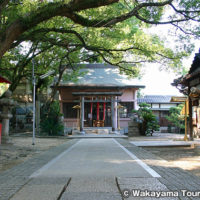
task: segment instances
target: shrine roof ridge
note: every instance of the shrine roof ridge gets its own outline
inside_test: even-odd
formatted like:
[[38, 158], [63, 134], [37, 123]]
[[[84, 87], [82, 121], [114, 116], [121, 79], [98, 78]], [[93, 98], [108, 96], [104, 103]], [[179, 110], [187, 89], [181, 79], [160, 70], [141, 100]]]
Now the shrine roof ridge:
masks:
[[127, 75], [123, 73], [121, 73], [118, 67], [107, 64], [81, 64], [80, 71], [80, 75], [78, 76], [76, 81], [70, 80], [72, 81], [66, 81], [62, 79], [60, 85], [57, 87], [77, 87], [82, 88], [86, 87], [95, 88], [143, 88], [146, 87], [136, 78], [130, 77]]

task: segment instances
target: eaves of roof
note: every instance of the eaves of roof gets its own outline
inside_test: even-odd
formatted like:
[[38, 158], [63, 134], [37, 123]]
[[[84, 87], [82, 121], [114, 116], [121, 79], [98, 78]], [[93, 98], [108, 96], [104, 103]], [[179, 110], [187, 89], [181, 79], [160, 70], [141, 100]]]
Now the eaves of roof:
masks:
[[141, 103], [154, 104], [175, 104], [180, 102], [149, 102], [145, 101], [147, 102], [139, 102], [137, 103]]
[[152, 111], [169, 111], [171, 109], [169, 108], [151, 108]]
[[[63, 85], [65, 84], [57, 86], [55, 87], [59, 89], [66, 88], [81, 89], [105, 89], [105, 88], [108, 89], [121, 89], [136, 88], [145, 88], [145, 86], [143, 85], [127, 85], [121, 86], [109, 85], [111, 86], [107, 85]], [[51, 86], [54, 87], [56, 86]]]

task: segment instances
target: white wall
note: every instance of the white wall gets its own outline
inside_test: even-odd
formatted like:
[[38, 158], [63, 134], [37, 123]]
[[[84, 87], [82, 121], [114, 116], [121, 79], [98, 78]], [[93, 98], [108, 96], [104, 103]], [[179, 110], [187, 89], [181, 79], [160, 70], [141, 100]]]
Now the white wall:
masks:
[[153, 108], [159, 108], [159, 104], [154, 104], [153, 102], [152, 107]]
[[167, 108], [176, 107], [176, 104], [161, 104], [161, 107], [159, 108]]

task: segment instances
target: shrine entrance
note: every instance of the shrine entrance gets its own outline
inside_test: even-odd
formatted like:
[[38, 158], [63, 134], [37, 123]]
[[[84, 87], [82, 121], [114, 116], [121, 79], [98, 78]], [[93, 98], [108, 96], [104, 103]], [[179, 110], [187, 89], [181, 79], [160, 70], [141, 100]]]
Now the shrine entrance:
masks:
[[110, 127], [112, 126], [111, 121], [111, 103], [109, 102], [88, 102], [84, 104], [85, 109], [84, 122], [84, 126], [87, 127]]
[[117, 96], [121, 96], [123, 92], [119, 92], [117, 91], [115, 92], [72, 92], [72, 95], [77, 96], [80, 98], [80, 131], [84, 133], [84, 127], [109, 127], [111, 124], [112, 130], [114, 132], [117, 128], [117, 103], [118, 101]]

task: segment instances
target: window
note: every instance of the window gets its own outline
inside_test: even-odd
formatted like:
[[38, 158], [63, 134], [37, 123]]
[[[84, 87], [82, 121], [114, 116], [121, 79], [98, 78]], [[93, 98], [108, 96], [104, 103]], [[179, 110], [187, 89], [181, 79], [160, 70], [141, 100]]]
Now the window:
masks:
[[72, 107], [77, 105], [77, 103], [63, 103], [63, 110], [64, 118], [77, 118], [77, 109], [72, 109], [74, 108]]
[[127, 118], [131, 117], [132, 113], [132, 111], [134, 108], [134, 102], [120, 102], [120, 105], [124, 107], [119, 109], [119, 114], [120, 118]]
[[169, 111], [161, 111], [161, 117], [164, 117], [169, 116]]

